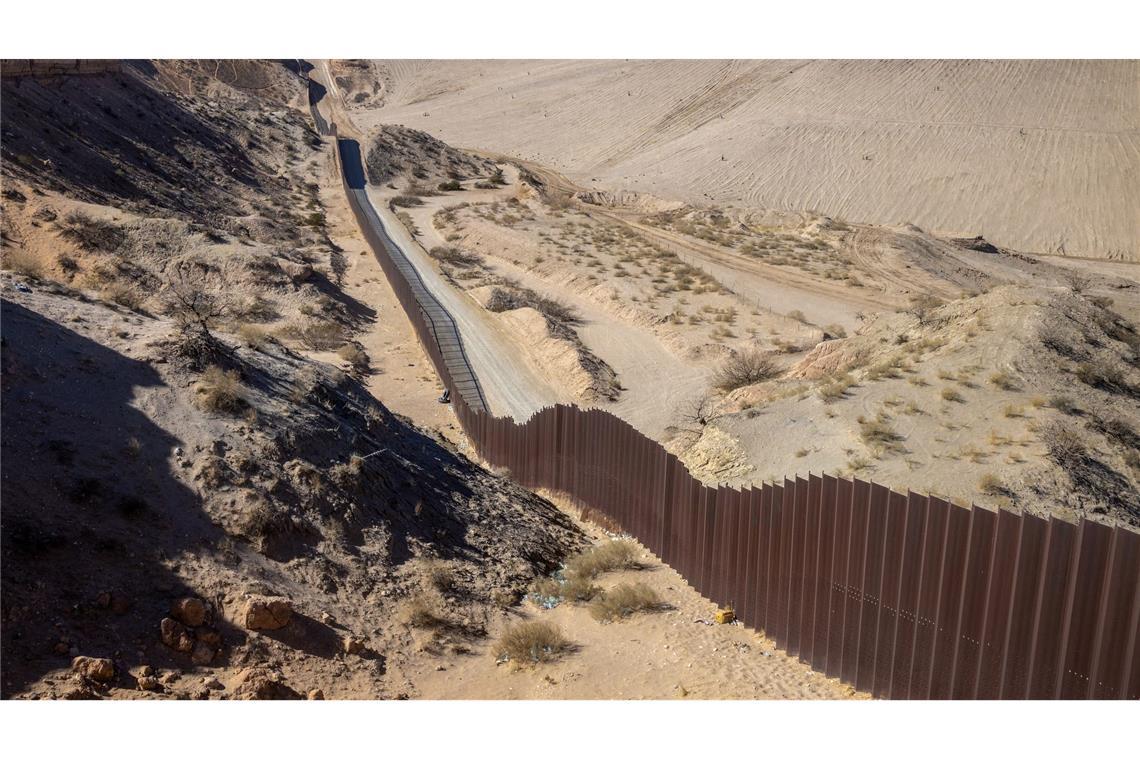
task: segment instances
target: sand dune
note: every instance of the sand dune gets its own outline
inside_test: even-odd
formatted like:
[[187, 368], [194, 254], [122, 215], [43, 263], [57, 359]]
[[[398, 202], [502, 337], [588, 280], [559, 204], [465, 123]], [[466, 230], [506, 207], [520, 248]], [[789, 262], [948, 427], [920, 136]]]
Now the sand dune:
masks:
[[983, 235], [999, 244], [1036, 252], [1130, 260], [1140, 260], [1140, 63], [1133, 61], [568, 61], [399, 61], [374, 64], [384, 92], [352, 115], [361, 128], [392, 121], [424, 129], [453, 144], [499, 151], [549, 164], [585, 185], [643, 191], [694, 202], [737, 203], [790, 210], [809, 209], [854, 221], [895, 224], [905, 222], [944, 232]]

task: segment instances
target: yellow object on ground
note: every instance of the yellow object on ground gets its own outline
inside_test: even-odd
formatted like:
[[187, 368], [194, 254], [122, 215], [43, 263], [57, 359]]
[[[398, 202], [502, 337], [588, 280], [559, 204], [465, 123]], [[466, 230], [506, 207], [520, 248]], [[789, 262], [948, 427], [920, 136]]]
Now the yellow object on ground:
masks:
[[732, 608], [727, 608], [716, 611], [714, 619], [717, 624], [727, 624], [732, 623], [735, 619], [735, 615]]

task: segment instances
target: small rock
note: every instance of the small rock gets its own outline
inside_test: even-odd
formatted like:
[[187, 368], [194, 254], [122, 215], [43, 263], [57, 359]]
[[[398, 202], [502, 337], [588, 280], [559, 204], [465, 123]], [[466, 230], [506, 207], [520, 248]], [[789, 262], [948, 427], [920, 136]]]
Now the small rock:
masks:
[[196, 627], [204, 624], [207, 610], [205, 603], [198, 597], [186, 597], [176, 600], [171, 606], [171, 615], [177, 620], [190, 627]]
[[177, 670], [171, 670], [162, 674], [158, 679], [163, 684], [171, 684], [177, 681], [181, 678], [181, 672]]
[[161, 691], [164, 689], [158, 679], [150, 675], [144, 675], [137, 678], [137, 688], [142, 691]]
[[118, 593], [112, 593], [111, 598], [111, 611], [117, 615], [122, 615], [127, 613], [130, 609], [130, 602], [126, 597]]
[[282, 681], [279, 675], [267, 672], [259, 668], [247, 668], [238, 674], [232, 693], [235, 698], [250, 700], [265, 700], [300, 699], [301, 695]]
[[153, 676], [154, 672], [153, 668], [149, 665], [144, 665], [139, 668], [139, 676]]
[[365, 649], [364, 643], [355, 637], [347, 636], [342, 639], [342, 646], [345, 653], [350, 655], [362, 653]]
[[198, 641], [206, 644], [214, 648], [219, 648], [223, 642], [221, 636], [216, 630], [209, 628], [200, 628], [195, 631], [195, 636]]
[[323, 612], [320, 617], [320, 621], [326, 625], [334, 625], [336, 621], [335, 620], [334, 616], [326, 612]]
[[95, 601], [96, 606], [102, 609], [110, 607], [112, 599], [112, 593], [105, 591], [98, 594]]
[[199, 665], [204, 665], [209, 664], [214, 658], [217, 652], [214, 648], [203, 642], [199, 641], [194, 646], [191, 655], [192, 663]]
[[323, 691], [320, 689], [314, 689], [309, 691], [307, 697], [310, 700], [323, 700], [325, 699]]
[[70, 646], [67, 642], [63, 641], [59, 641], [54, 645], [53, 650], [56, 654], [61, 655], [67, 655], [70, 650]]
[[195, 644], [194, 640], [185, 626], [170, 617], [162, 619], [160, 624], [161, 640], [167, 646], [181, 652], [191, 652]]
[[213, 690], [223, 690], [224, 686], [217, 678], [210, 676], [202, 678], [202, 684], [205, 688]]
[[254, 630], [277, 630], [288, 624], [292, 616], [292, 606], [288, 600], [281, 598], [272, 598], [260, 596], [254, 596], [247, 599], [242, 616], [242, 620], [245, 627]]
[[111, 681], [115, 676], [115, 665], [110, 659], [85, 656], [79, 656], [72, 661], [72, 670], [83, 677], [102, 682]]

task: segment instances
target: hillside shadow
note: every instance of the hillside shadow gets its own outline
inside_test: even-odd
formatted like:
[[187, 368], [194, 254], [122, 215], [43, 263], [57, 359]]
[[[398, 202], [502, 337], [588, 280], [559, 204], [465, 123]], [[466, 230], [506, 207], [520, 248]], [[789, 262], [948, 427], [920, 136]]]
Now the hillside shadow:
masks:
[[[0, 481], [0, 545], [4, 622], [1, 642], [4, 666], [3, 697], [10, 697], [49, 671], [69, 666], [71, 652], [53, 650], [59, 641], [78, 646], [79, 654], [115, 658], [129, 667], [139, 663], [137, 640], [155, 641], [157, 627], [175, 597], [191, 593], [163, 560], [216, 545], [222, 534], [204, 515], [199, 497], [171, 475], [170, 455], [182, 442], [150, 421], [136, 405], [139, 392], [164, 386], [161, 376], [148, 364], [126, 357], [7, 299], [2, 304], [2, 386], [3, 434], [0, 443], [3, 471]], [[160, 646], [153, 647], [147, 664], [160, 665], [166, 659], [184, 668], [188, 664]]]

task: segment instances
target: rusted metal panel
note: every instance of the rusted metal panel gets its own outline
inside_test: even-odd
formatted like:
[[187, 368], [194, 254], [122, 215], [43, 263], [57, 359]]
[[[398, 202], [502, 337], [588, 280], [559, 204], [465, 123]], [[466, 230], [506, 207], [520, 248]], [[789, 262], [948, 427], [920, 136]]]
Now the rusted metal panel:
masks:
[[905, 504], [905, 515], [902, 542], [902, 552], [898, 562], [899, 574], [896, 607], [897, 611], [894, 638], [889, 690], [886, 696], [892, 699], [909, 699], [913, 653], [916, 633], [922, 572], [924, 537], [928, 507], [926, 498], [908, 491]]
[[992, 565], [988, 582], [988, 589], [979, 647], [980, 654], [973, 698], [990, 700], [1000, 697], [1004, 647], [1008, 625], [1008, 612], [1013, 596], [1021, 521], [1019, 516], [1003, 509], [997, 514], [996, 533], [992, 555]]
[[747, 625], [755, 629], [763, 628], [758, 601], [757, 589], [762, 579], [762, 573], [760, 557], [761, 549], [761, 512], [760, 507], [762, 488], [754, 487], [747, 490], [748, 497], [742, 529], [745, 533], [746, 549], [741, 574], [744, 584], [744, 597], [741, 619]]
[[815, 670], [825, 671], [827, 662], [829, 635], [832, 575], [833, 540], [835, 533], [836, 509], [835, 505], [836, 493], [836, 478], [823, 474], [819, 489], [818, 534], [816, 560], [816, 572], [812, 651], [810, 663]]
[[938, 614], [939, 591], [942, 587], [943, 551], [946, 545], [946, 531], [950, 518], [950, 506], [942, 499], [928, 496], [926, 525], [922, 527], [922, 544], [919, 577], [918, 605], [914, 612], [914, 641], [911, 658], [911, 683], [909, 692], [906, 696], [912, 700], [926, 700], [930, 694], [930, 678], [933, 667]]
[[1055, 518], [1049, 518], [1044, 563], [1039, 577], [1038, 604], [1034, 616], [1034, 628], [1028, 669], [1030, 676], [1029, 699], [1055, 699], [1059, 671], [1061, 667], [1061, 641], [1066, 595], [1076, 536], [1076, 526]]
[[1097, 630], [1101, 633], [1097, 639], [1090, 671], [1092, 679], [1087, 697], [1094, 699], [1137, 698], [1128, 696], [1128, 667], [1127, 658], [1131, 639], [1136, 636], [1134, 611], [1140, 579], [1140, 536], [1119, 526], [1114, 532], [1106, 585], [1097, 622]]
[[842, 680], [851, 684], [855, 683], [858, 670], [864, 569], [867, 539], [867, 521], [870, 510], [869, 501], [871, 488], [869, 483], [855, 479], [853, 485], [851, 523], [847, 570], [846, 608], [845, 612], [842, 657]]
[[800, 585], [800, 634], [799, 659], [806, 663], [812, 663], [815, 640], [815, 604], [818, 576], [819, 536], [822, 482], [818, 476], [809, 475], [807, 482], [805, 528], [803, 544], [803, 560], [802, 581]]
[[773, 612], [774, 619], [770, 621], [770, 636], [783, 646], [787, 639], [787, 620], [788, 602], [787, 595], [790, 536], [792, 523], [791, 516], [792, 509], [791, 504], [794, 497], [790, 481], [785, 480], [783, 485], [773, 485], [773, 506], [777, 533], [774, 537], [774, 573], [771, 580], [775, 585], [775, 608]]
[[774, 577], [776, 557], [778, 556], [776, 511], [773, 506], [774, 488], [769, 482], [761, 485], [760, 518], [757, 564], [759, 574], [756, 594], [759, 625], [768, 637], [774, 637], [773, 631], [776, 605]]
[[907, 513], [905, 496], [888, 490], [886, 521], [884, 531], [882, 568], [878, 594], [879, 600], [874, 669], [872, 680], [872, 694], [877, 697], [886, 697], [890, 692], [894, 655], [895, 638], [898, 614], [897, 609], [903, 546], [902, 542], [905, 534]]
[[1038, 604], [1038, 595], [1046, 548], [1047, 524], [1045, 520], [1031, 515], [1022, 515], [1019, 521], [1019, 533], [1017, 545], [1012, 596], [1007, 615], [1008, 620], [1003, 655], [1002, 673], [999, 699], [1023, 699], [1027, 696], [1029, 684], [1029, 662], [1033, 639], [1034, 619]]
[[954, 699], [970, 699], [974, 697], [987, 598], [993, 558], [994, 538], [996, 533], [997, 515], [989, 510], [974, 507], [971, 511], [969, 538], [966, 555], [966, 569], [963, 579], [959, 609], [958, 629], [955, 641], [955, 660], [951, 694]]
[[1097, 634], [1096, 625], [1101, 612], [1101, 601], [1106, 589], [1106, 571], [1109, 565], [1113, 536], [1112, 528], [1084, 519], [1080, 526], [1078, 559], [1073, 576], [1071, 610], [1063, 635], [1063, 658], [1060, 679], [1059, 697], [1063, 699], [1085, 699], [1093, 685], [1090, 675]]
[[965, 581], [971, 510], [951, 505], [948, 514], [948, 520], [942, 556], [934, 644], [932, 652], [928, 695], [930, 699], [950, 699], [954, 668], [954, 657], [961, 603], [961, 591]]
[[879, 597], [883, 568], [889, 493], [883, 485], [872, 483], [870, 493], [864, 561], [860, 584], [860, 602], [859, 645], [855, 685], [859, 690], [872, 691], [874, 687], [874, 669], [877, 650], [877, 632], [880, 601]]
[[804, 569], [805, 541], [807, 509], [807, 482], [797, 475], [792, 486], [792, 528], [790, 536], [790, 559], [788, 569], [787, 598], [788, 602], [787, 636], [786, 651], [792, 657], [798, 656], [800, 649], [802, 592]]
[[827, 657], [824, 671], [829, 675], [837, 677], [841, 675], [844, 637], [845, 614], [847, 601], [847, 574], [852, 506], [852, 484], [850, 480], [837, 479], [836, 484], [834, 527], [831, 564], [832, 570], [829, 591]]

